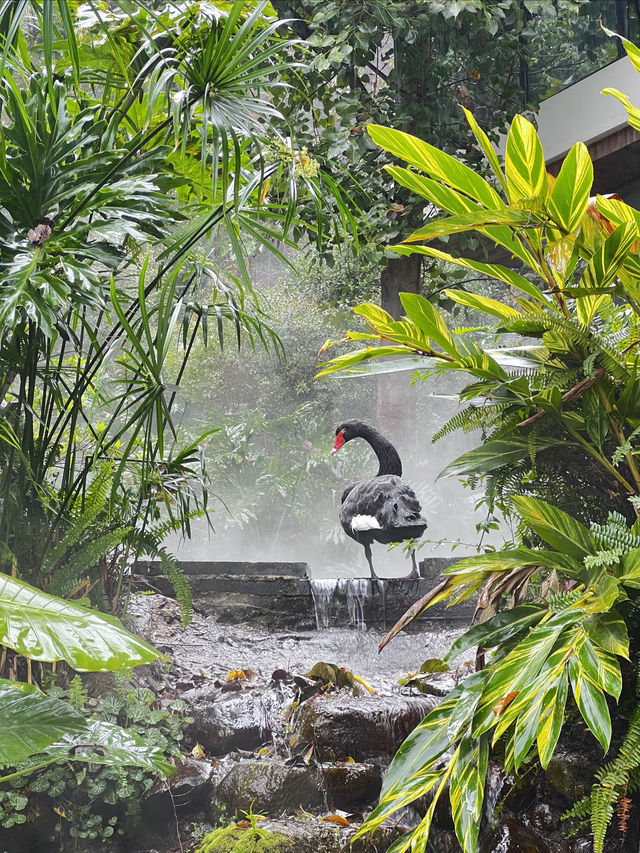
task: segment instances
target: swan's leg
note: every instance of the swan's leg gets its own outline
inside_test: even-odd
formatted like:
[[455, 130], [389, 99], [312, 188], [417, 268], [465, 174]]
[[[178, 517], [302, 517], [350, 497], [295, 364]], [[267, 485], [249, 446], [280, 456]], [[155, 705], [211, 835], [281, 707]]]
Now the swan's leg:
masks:
[[371, 544], [364, 544], [365, 555], [368, 562], [372, 579], [374, 580], [378, 577], [375, 572], [373, 567], [371, 549]]
[[412, 579], [416, 579], [420, 577], [419, 572], [417, 566], [415, 554], [415, 548], [411, 548], [410, 551], [412, 562], [413, 569], [407, 577], [407, 578]]

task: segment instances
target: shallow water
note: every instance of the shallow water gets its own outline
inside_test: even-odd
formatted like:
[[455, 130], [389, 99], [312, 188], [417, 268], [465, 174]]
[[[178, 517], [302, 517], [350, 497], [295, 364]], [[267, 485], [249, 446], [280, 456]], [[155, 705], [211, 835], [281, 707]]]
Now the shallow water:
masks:
[[221, 624], [214, 616], [196, 613], [187, 629], [181, 628], [176, 602], [159, 595], [145, 595], [132, 597], [130, 609], [135, 629], [150, 639], [173, 660], [173, 673], [179, 677], [197, 676], [223, 680], [234, 669], [250, 670], [267, 680], [275, 670], [281, 668], [296, 674], [305, 674], [317, 662], [322, 661], [344, 667], [366, 680], [379, 692], [390, 692], [397, 688], [398, 679], [418, 670], [424, 661], [431, 658], [442, 658], [453, 642], [463, 632], [460, 627], [443, 628], [412, 634], [401, 633], [379, 653], [377, 648], [385, 632], [371, 629], [362, 631], [345, 628], [332, 628], [316, 631], [273, 632], [253, 626]]

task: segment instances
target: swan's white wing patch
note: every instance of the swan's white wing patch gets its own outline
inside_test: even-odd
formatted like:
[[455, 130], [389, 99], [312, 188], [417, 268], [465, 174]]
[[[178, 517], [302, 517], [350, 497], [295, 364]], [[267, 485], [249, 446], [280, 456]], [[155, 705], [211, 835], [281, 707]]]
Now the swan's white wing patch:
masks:
[[367, 515], [355, 515], [351, 521], [351, 527], [353, 531], [363, 531], [375, 529], [381, 529], [381, 526], [376, 517]]

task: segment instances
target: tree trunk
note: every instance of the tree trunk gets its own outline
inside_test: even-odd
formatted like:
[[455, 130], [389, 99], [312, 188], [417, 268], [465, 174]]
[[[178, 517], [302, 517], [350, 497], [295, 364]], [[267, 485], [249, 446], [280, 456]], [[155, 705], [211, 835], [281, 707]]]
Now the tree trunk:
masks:
[[[380, 430], [391, 438], [401, 452], [412, 453], [416, 442], [416, 416], [414, 396], [409, 384], [409, 374], [403, 372], [379, 375], [377, 412]], [[381, 275], [381, 304], [395, 319], [399, 319], [404, 313], [399, 296], [400, 292], [420, 293], [422, 256], [416, 254], [389, 259]]]

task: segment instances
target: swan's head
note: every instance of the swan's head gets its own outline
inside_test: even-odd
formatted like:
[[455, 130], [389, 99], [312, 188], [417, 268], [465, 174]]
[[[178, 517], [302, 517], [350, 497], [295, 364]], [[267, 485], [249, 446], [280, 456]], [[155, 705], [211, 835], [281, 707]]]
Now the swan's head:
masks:
[[330, 454], [333, 455], [347, 442], [354, 438], [362, 436], [362, 428], [367, 426], [362, 422], [355, 419], [350, 419], [340, 424], [336, 429], [336, 438], [334, 446]]

